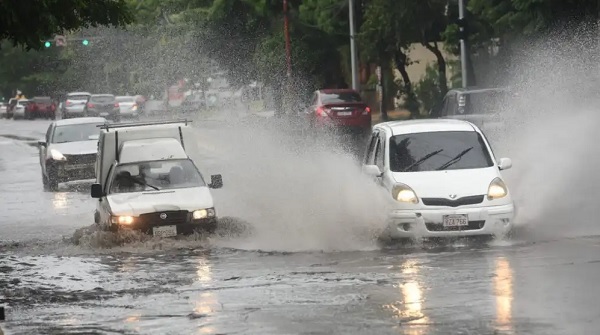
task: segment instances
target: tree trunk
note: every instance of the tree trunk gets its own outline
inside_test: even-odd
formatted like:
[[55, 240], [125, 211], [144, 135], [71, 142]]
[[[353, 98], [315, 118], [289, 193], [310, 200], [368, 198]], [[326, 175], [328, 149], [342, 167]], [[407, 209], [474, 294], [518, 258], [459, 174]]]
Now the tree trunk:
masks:
[[434, 54], [437, 60], [438, 70], [439, 89], [442, 97], [446, 94], [448, 90], [446, 70], [446, 62], [438, 46], [437, 42], [433, 42], [433, 45], [427, 42], [421, 43], [430, 51]]
[[411, 81], [407, 71], [408, 61], [408, 56], [401, 50], [399, 49], [395, 51], [394, 60], [396, 67], [401, 75], [403, 82], [405, 99], [407, 108], [411, 114], [410, 119], [414, 118], [418, 112], [419, 108], [416, 97], [414, 93]]

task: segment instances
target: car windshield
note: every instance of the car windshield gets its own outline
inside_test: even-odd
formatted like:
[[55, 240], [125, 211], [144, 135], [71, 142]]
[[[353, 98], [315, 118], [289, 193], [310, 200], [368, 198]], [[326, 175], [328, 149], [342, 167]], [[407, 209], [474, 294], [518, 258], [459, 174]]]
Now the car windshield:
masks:
[[129, 102], [134, 103], [136, 98], [127, 96], [123, 96], [121, 97], [116, 97], [116, 101], [119, 102]]
[[502, 90], [496, 90], [492, 91], [487, 91], [474, 93], [464, 94], [467, 114], [493, 114], [499, 112], [514, 100], [514, 96], [511, 92]]
[[481, 135], [474, 131], [445, 131], [443, 132], [428, 132], [398, 135], [392, 136], [390, 140], [390, 169], [394, 172], [410, 172], [444, 170], [473, 169], [494, 166], [490, 154]]
[[115, 101], [115, 97], [111, 95], [99, 95], [97, 96], [91, 96], [90, 98], [90, 102], [103, 103], [110, 103]]
[[69, 100], [87, 100], [89, 96], [90, 95], [70, 95], [66, 98]]
[[104, 123], [83, 123], [81, 124], [62, 125], [56, 127], [53, 134], [52, 143], [61, 143], [81, 141], [86, 141], [91, 140], [89, 136], [99, 135], [100, 131], [97, 125], [101, 125]]
[[331, 92], [329, 93], [321, 93], [321, 99], [323, 104], [341, 103], [356, 102], [362, 102], [361, 96], [355, 92]]
[[171, 189], [197, 187], [206, 186], [206, 185], [201, 175], [190, 159], [181, 159], [179, 160], [168, 160], [125, 164], [117, 166], [113, 176], [113, 180], [111, 184], [110, 193], [124, 193]]

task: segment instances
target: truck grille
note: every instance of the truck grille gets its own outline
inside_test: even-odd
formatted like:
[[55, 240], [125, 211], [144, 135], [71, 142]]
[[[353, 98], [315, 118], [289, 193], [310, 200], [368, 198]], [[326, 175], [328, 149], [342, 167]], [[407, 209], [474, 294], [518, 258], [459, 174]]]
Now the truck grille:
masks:
[[64, 155], [68, 164], [87, 164], [94, 165], [96, 161], [96, 154], [84, 154], [82, 155]]
[[[180, 224], [188, 222], [189, 212], [184, 210], [180, 211], [169, 211], [150, 213], [140, 215], [139, 218], [140, 223], [144, 225], [173, 225]], [[167, 215], [164, 219], [160, 217], [163, 214]]]
[[469, 196], [460, 198], [454, 200], [442, 198], [422, 198], [422, 203], [428, 206], [436, 206], [455, 207], [482, 203], [485, 195], [477, 195], [475, 196]]

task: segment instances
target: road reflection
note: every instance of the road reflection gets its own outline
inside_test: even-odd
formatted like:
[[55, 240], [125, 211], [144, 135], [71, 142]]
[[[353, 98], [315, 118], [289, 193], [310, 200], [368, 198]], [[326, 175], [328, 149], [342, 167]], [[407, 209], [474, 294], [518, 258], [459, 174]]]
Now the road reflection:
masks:
[[53, 195], [53, 201], [52, 199], [53, 204], [53, 208], [58, 210], [62, 209], [66, 209], [68, 205], [68, 192], [55, 192]]
[[[214, 321], [215, 311], [219, 310], [220, 304], [216, 295], [213, 291], [209, 290], [199, 292], [194, 301], [194, 310], [193, 315], [202, 321], [197, 331], [197, 334], [214, 334], [218, 332], [218, 330], [210, 324]], [[213, 280], [210, 262], [204, 258], [199, 258], [197, 264], [197, 280], [203, 289], [211, 289], [212, 281]]]
[[406, 276], [399, 286], [403, 300], [384, 306], [393, 311], [396, 317], [398, 317], [403, 325], [408, 326], [402, 328], [403, 334], [410, 335], [422, 335], [427, 333], [428, 329], [429, 320], [423, 311], [423, 303], [424, 301], [422, 285], [420, 281], [419, 266], [415, 260], [406, 260], [402, 266], [402, 273]]
[[513, 272], [509, 262], [506, 258], [501, 257], [495, 260], [495, 275], [493, 283], [494, 289], [494, 293], [496, 297], [496, 327], [498, 331], [507, 332], [512, 333], [513, 328], [512, 321], [513, 280]]

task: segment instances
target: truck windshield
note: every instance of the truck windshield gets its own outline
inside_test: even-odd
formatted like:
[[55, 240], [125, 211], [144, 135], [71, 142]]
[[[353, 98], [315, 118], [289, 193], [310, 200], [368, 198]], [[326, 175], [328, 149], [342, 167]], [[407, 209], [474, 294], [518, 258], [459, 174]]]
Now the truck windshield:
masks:
[[123, 193], [149, 191], [206, 186], [206, 185], [201, 175], [191, 160], [184, 159], [178, 160], [166, 160], [124, 164], [116, 167], [113, 179], [111, 184], [110, 193]]

